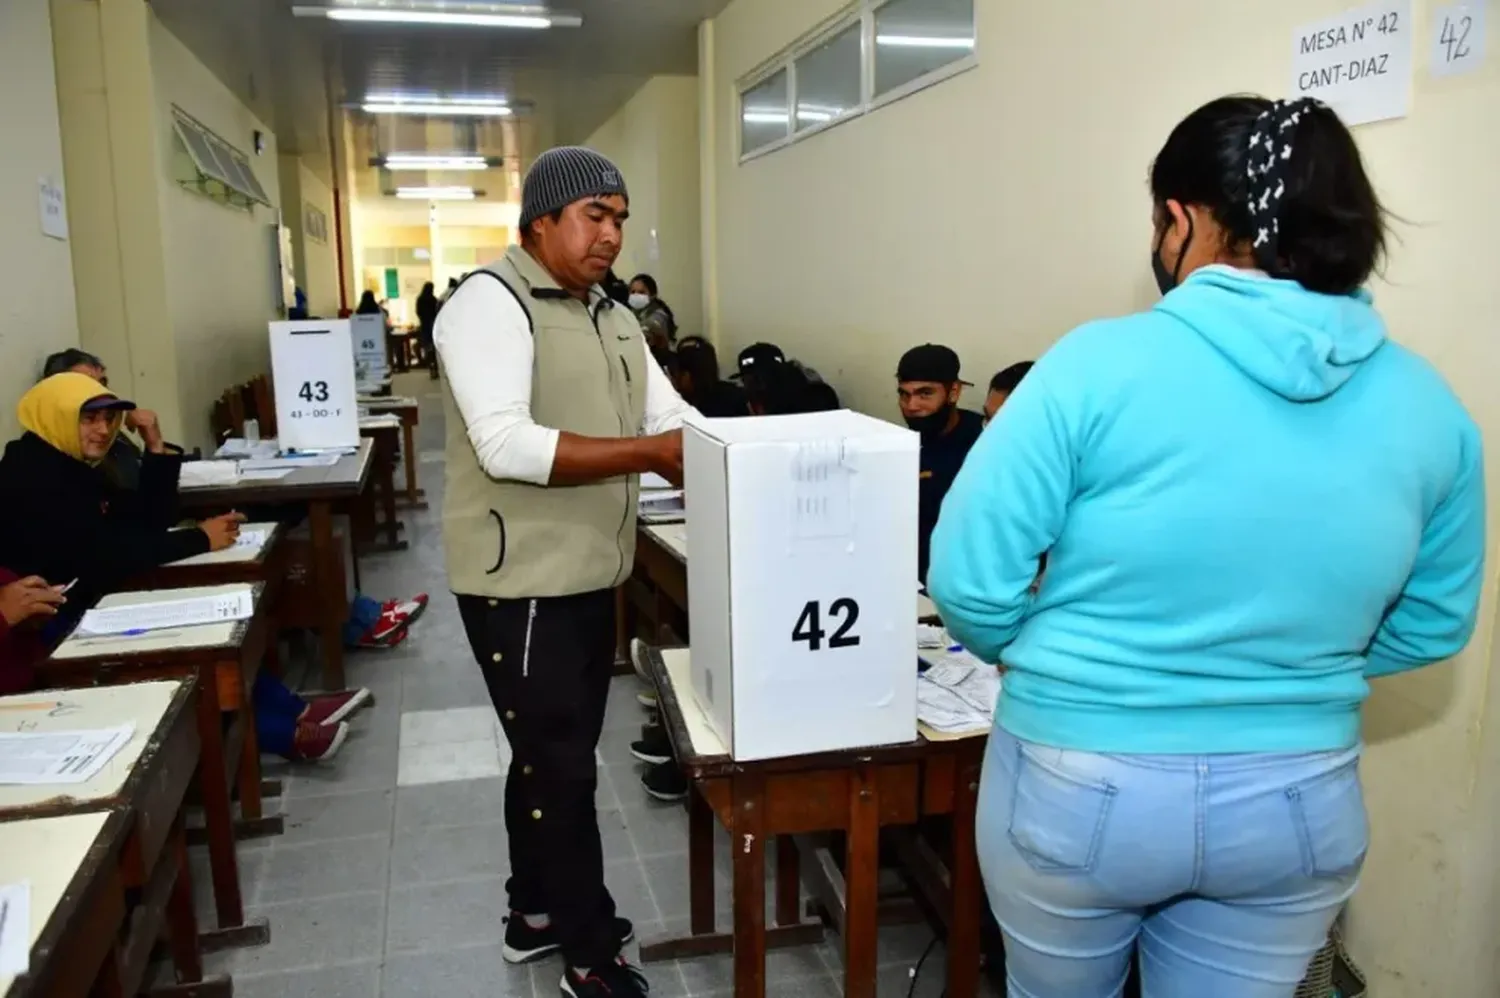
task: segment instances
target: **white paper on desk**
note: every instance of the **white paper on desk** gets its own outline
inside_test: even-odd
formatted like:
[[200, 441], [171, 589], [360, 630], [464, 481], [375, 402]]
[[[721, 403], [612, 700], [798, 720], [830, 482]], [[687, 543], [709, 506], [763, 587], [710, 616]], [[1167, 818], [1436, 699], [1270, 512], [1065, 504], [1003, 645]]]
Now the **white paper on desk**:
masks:
[[16, 977], [29, 971], [30, 937], [30, 884], [26, 880], [18, 883], [0, 885], [0, 976]]
[[99, 606], [86, 612], [76, 630], [83, 635], [111, 635], [248, 619], [254, 612], [253, 589], [248, 585], [226, 592], [173, 599], [170, 590], [162, 590], [158, 598], [112, 607]]
[[115, 727], [72, 731], [0, 733], [0, 784], [76, 784], [86, 782], [99, 772], [133, 736], [135, 725], [131, 723]]
[[918, 655], [930, 665], [926, 672], [919, 674], [917, 688], [918, 719], [937, 731], [950, 732], [982, 729], [991, 725], [1001, 687], [1000, 671], [965, 651], [932, 652], [924, 650]]
[[253, 442], [242, 438], [229, 438], [224, 441], [214, 454], [214, 458], [270, 458], [276, 455], [278, 448], [278, 441], [274, 438], [261, 439]]
[[181, 466], [179, 481], [179, 488], [197, 488], [221, 486], [232, 486], [238, 482], [240, 475], [240, 467], [237, 462], [228, 460], [185, 461]]
[[680, 515], [685, 512], [684, 494], [682, 490], [664, 490], [666, 491], [642, 492], [638, 499], [638, 514], [644, 517], [670, 515]]
[[313, 454], [303, 454], [253, 459], [241, 462], [241, 469], [253, 471], [280, 469], [291, 469], [311, 467], [328, 467], [337, 464], [342, 456], [341, 452], [324, 452]]
[[649, 490], [661, 490], [674, 488], [669, 481], [655, 473], [647, 472], [640, 475], [640, 488], [643, 492]]
[[257, 481], [278, 480], [291, 474], [294, 468], [262, 468], [242, 471], [239, 481]]
[[242, 530], [235, 540], [234, 548], [261, 548], [269, 535], [269, 530], [264, 528], [255, 528], [257, 529]]

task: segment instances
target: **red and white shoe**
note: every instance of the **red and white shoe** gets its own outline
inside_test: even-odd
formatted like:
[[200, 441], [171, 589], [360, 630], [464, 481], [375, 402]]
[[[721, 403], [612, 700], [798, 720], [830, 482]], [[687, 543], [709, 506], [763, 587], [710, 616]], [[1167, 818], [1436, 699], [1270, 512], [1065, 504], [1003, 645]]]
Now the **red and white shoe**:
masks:
[[330, 693], [307, 696], [308, 707], [299, 721], [305, 723], [314, 723], [326, 726], [336, 724], [345, 720], [354, 713], [372, 702], [372, 694], [368, 689], [361, 688]]
[[354, 647], [358, 649], [392, 649], [402, 644], [409, 634], [405, 622], [396, 622], [383, 615], [375, 625], [360, 638]]
[[429, 595], [422, 593], [407, 600], [388, 600], [382, 607], [382, 617], [389, 617], [402, 623], [409, 625], [415, 622], [425, 611], [429, 602]]

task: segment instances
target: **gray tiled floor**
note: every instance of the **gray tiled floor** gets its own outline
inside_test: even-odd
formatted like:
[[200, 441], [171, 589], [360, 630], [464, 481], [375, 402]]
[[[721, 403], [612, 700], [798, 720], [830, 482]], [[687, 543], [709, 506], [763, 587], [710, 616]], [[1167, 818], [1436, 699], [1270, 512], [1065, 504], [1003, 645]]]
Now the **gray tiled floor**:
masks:
[[[376, 693], [377, 705], [359, 715], [343, 752], [327, 766], [289, 768], [267, 760], [267, 771], [286, 780], [284, 836], [241, 845], [245, 893], [251, 913], [270, 919], [270, 946], [210, 957], [210, 969], [231, 972], [240, 998], [547, 998], [558, 995], [558, 961], [518, 968], [505, 964], [500, 952], [508, 862], [503, 824], [503, 779], [491, 778], [397, 787], [402, 714], [488, 705], [485, 688], [464, 639], [453, 598], [445, 590], [437, 515], [441, 502], [441, 408], [425, 376], [405, 376], [395, 388], [423, 401], [418, 463], [432, 511], [404, 514], [411, 551], [361, 561], [364, 589], [377, 597], [426, 591], [433, 597], [430, 610], [398, 651], [358, 653], [350, 658], [350, 680]], [[687, 915], [686, 820], [683, 810], [647, 800], [627, 748], [642, 719], [631, 678], [616, 681], [600, 751], [600, 818], [609, 887], [642, 936], [685, 928]], [[839, 954], [834, 941], [819, 946], [776, 952], [768, 959], [768, 992], [775, 998], [831, 998], [841, 993]], [[679, 998], [732, 995], [731, 959], [718, 957], [647, 967], [654, 997]], [[899, 926], [882, 930], [880, 997], [907, 995], [911, 968], [931, 938], [925, 927]], [[941, 950], [931, 956], [914, 993], [929, 998], [942, 990]], [[722, 925], [727, 927], [729, 884], [722, 873], [717, 882]], [[200, 865], [196, 886], [204, 912], [209, 911], [208, 877]]]

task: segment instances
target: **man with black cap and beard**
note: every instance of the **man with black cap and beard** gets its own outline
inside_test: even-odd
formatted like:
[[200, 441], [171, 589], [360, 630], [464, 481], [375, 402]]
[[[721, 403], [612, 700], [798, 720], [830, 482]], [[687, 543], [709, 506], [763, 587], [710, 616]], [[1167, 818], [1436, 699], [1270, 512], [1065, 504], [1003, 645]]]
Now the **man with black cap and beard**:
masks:
[[602, 728], [615, 651], [615, 590], [633, 568], [639, 474], [652, 471], [680, 484], [682, 472], [681, 420], [690, 410], [649, 354], [636, 317], [600, 287], [621, 249], [629, 195], [616, 165], [589, 149], [570, 147], [548, 150], [535, 161], [523, 183], [519, 241], [502, 259], [467, 276], [439, 313], [434, 338], [445, 376], [446, 484], [442, 521], [450, 586], [513, 755], [505, 786], [505, 817], [510, 850], [509, 908], [502, 955], [510, 962], [529, 962], [560, 951], [565, 963], [559, 990], [572, 998], [637, 998], [648, 991], [644, 977], [619, 956], [633, 932], [606, 889], [595, 801], [595, 750]]
[[919, 580], [925, 581], [931, 534], [937, 523], [942, 501], [984, 427], [983, 417], [977, 412], [958, 408], [962, 388], [969, 383], [961, 381], [959, 357], [947, 346], [925, 344], [911, 349], [902, 356], [896, 373], [898, 401], [907, 426], [920, 434], [919, 533]]

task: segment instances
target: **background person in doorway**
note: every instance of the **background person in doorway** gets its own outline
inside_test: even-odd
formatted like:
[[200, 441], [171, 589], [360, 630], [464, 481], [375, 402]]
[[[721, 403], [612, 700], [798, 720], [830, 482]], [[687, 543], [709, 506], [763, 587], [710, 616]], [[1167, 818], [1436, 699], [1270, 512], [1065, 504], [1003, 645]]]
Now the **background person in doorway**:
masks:
[[650, 357], [637, 318], [600, 287], [621, 249], [629, 205], [626, 184], [616, 165], [591, 150], [571, 146], [542, 153], [523, 180], [520, 244], [464, 282], [439, 314], [435, 340], [443, 361], [448, 417], [443, 528], [450, 587], [458, 596], [462, 622], [514, 755], [504, 791], [511, 874], [503, 955], [509, 962], [535, 961], [560, 950], [565, 964], [559, 990], [572, 998], [641, 998], [648, 990], [644, 977], [619, 956], [634, 927], [617, 913], [605, 881], [595, 796], [597, 781], [595, 759], [615, 658], [615, 590], [633, 570], [639, 475], [649, 471], [682, 482], [682, 418], [691, 411]]
[[[1138, 946], [1144, 996], [1290, 997], [1358, 879], [1369, 839], [1359, 778], [1360, 710], [1371, 680], [1447, 658], [1462, 650], [1474, 629], [1486, 537], [1481, 440], [1475, 424], [1432, 366], [1390, 339], [1365, 287], [1385, 249], [1385, 219], [1352, 135], [1327, 106], [1232, 96], [1201, 106], [1175, 127], [1150, 169], [1155, 225], [1147, 250], [1164, 297], [1150, 312], [1089, 324], [1065, 336], [1035, 367], [973, 450], [947, 498], [934, 538], [928, 586], [948, 629], [979, 657], [1008, 668], [979, 791], [977, 832], [984, 883], [1004, 934], [1011, 995], [1116, 996]], [[1028, 593], [1042, 553], [1051, 552], [1039, 593]]]
[[901, 358], [896, 373], [898, 402], [903, 417], [909, 428], [919, 433], [921, 440], [919, 460], [918, 581], [926, 580], [931, 534], [936, 525], [943, 500], [984, 426], [983, 419], [975, 412], [958, 407], [962, 390], [968, 383], [961, 380], [959, 357], [947, 346], [926, 344], [909, 349]]
[[986, 425], [990, 422], [1033, 367], [1033, 362], [1025, 361], [1013, 364], [995, 374], [990, 383], [983, 409], [983, 416]]
[[433, 340], [433, 331], [440, 304], [434, 292], [434, 284], [426, 281], [415, 303], [415, 309], [419, 323], [418, 336], [422, 346], [424, 359], [428, 366], [431, 379], [437, 379], [439, 375], [436, 353]]

